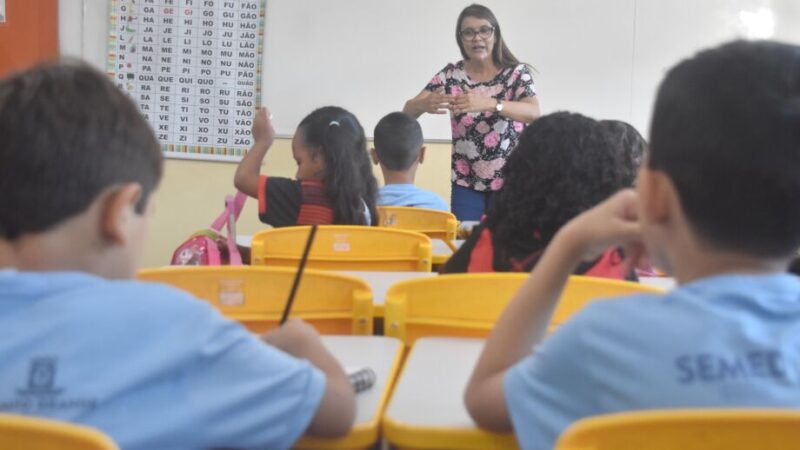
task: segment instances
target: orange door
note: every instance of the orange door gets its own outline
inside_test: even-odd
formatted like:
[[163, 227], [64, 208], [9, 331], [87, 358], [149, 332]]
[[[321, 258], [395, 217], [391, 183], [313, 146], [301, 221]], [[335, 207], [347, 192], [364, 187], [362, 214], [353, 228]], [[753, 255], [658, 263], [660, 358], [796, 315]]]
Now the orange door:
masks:
[[24, 68], [36, 63], [56, 57], [58, 53], [58, 0], [5, 0], [5, 22], [0, 23], [0, 77], [4, 76], [10, 72]]

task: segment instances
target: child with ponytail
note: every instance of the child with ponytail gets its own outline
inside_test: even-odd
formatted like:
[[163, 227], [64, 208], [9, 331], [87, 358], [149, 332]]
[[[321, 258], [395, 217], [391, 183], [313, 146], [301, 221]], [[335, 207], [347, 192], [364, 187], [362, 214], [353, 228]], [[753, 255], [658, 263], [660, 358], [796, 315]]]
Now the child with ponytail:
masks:
[[292, 155], [297, 163], [296, 179], [260, 175], [260, 167], [267, 152], [272, 145], [275, 135], [266, 107], [256, 115], [252, 129], [254, 145], [240, 163], [235, 174], [234, 183], [238, 190], [258, 200], [260, 220], [274, 227], [317, 224], [372, 225], [377, 221], [376, 203], [377, 183], [372, 173], [366, 147], [366, 138], [362, 127], [354, 115], [340, 107], [328, 106], [317, 109], [304, 118], [298, 126], [292, 141]]

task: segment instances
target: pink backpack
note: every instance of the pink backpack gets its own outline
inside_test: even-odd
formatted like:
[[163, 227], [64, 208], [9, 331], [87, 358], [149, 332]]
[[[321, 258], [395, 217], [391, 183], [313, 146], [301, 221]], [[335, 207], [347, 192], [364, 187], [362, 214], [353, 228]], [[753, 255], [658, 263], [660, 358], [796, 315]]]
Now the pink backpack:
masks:
[[[236, 244], [236, 234], [235, 225], [247, 198], [245, 194], [238, 192], [235, 196], [227, 195], [225, 201], [225, 210], [215, 219], [210, 228], [195, 233], [175, 250], [170, 264], [174, 265], [242, 265], [242, 259]], [[227, 237], [220, 234], [223, 227], [227, 227]]]

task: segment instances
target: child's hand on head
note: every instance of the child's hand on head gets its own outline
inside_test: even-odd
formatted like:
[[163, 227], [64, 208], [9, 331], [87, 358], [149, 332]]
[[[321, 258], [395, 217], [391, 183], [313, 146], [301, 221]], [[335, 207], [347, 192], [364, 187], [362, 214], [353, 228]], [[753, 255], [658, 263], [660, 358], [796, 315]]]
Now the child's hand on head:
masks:
[[577, 216], [569, 222], [558, 232], [563, 242], [567, 243], [573, 252], [573, 256], [584, 259], [594, 259], [609, 248], [620, 246], [624, 248], [627, 262], [634, 265], [643, 251], [641, 236], [641, 228], [638, 218], [638, 197], [635, 191], [631, 189], [626, 189], [618, 192], [601, 203]]
[[262, 143], [271, 146], [275, 137], [275, 132], [271, 121], [272, 119], [272, 115], [266, 107], [262, 107], [255, 116], [252, 128], [252, 135], [255, 143]]

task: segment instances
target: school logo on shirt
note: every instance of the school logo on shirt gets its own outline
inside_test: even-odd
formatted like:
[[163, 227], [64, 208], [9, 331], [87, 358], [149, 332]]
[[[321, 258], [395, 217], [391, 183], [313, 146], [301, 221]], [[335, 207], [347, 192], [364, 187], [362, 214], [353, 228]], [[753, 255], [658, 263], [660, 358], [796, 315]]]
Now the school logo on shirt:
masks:
[[31, 360], [28, 376], [27, 388], [23, 389], [18, 389], [17, 392], [22, 395], [58, 395], [64, 390], [55, 386], [55, 379], [57, 368], [57, 359], [53, 357], [38, 357]]
[[763, 350], [755, 350], [738, 353], [720, 354], [711, 352], [680, 355], [673, 361], [678, 372], [677, 381], [682, 384], [705, 383], [722, 383], [726, 382], [763, 380], [782, 381], [789, 379], [787, 372], [791, 367], [782, 353], [777, 349], [767, 349]]
[[[94, 410], [98, 403], [96, 398], [65, 398], [66, 389], [60, 386], [57, 381], [58, 369], [58, 359], [51, 356], [41, 356], [34, 358], [30, 361], [24, 386], [16, 389], [16, 396], [9, 398], [0, 398], [0, 411], [57, 414], [63, 414]], [[0, 389], [0, 397], [4, 394]]]

